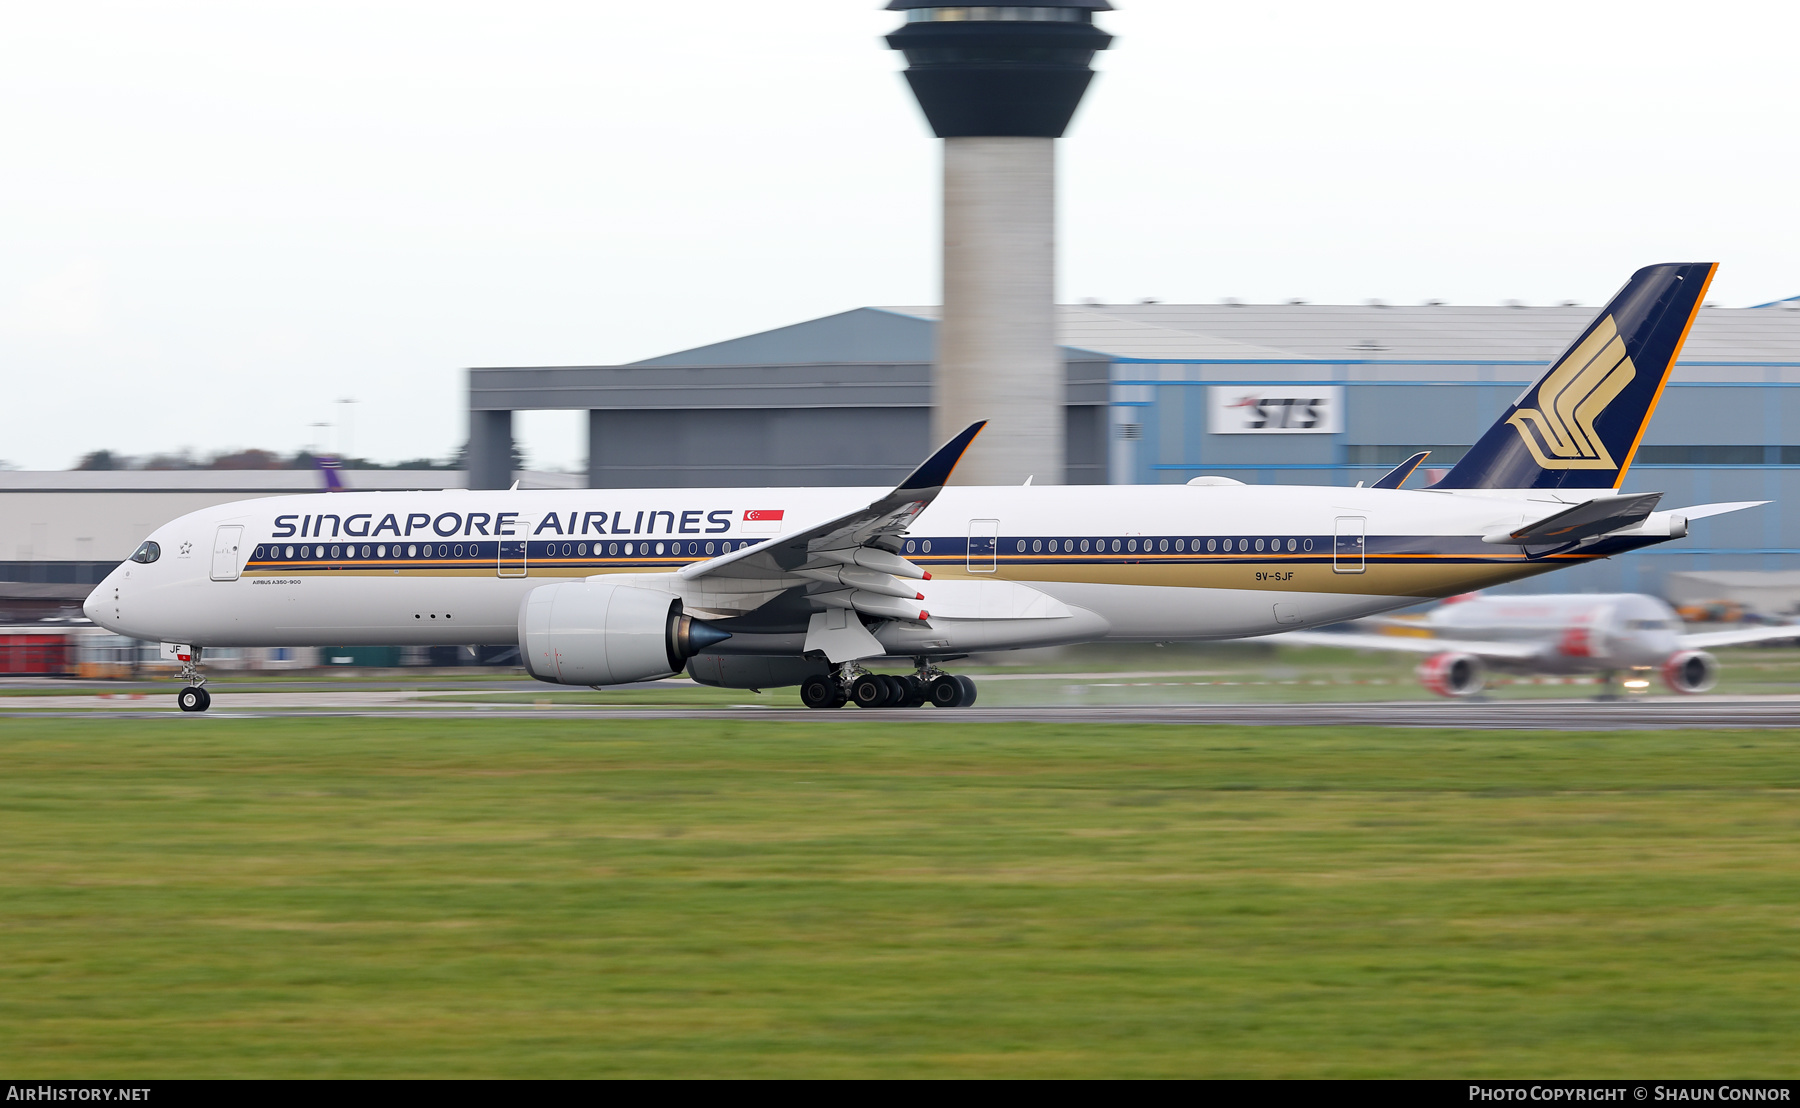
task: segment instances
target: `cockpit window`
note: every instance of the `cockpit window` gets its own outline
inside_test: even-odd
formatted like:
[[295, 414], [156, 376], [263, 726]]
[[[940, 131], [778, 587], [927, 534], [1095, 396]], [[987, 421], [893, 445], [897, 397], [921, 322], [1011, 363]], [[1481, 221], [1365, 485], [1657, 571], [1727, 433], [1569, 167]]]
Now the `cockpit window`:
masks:
[[145, 541], [130, 558], [131, 561], [146, 564], [152, 563], [158, 560], [160, 556], [160, 545], [153, 541]]

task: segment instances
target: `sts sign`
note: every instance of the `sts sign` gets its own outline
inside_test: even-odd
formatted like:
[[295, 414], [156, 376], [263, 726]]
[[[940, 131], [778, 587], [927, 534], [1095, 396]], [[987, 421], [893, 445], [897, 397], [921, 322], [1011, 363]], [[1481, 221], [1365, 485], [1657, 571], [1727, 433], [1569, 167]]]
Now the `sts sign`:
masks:
[[1209, 386], [1208, 432], [1215, 434], [1322, 434], [1343, 432], [1343, 390], [1341, 386]]

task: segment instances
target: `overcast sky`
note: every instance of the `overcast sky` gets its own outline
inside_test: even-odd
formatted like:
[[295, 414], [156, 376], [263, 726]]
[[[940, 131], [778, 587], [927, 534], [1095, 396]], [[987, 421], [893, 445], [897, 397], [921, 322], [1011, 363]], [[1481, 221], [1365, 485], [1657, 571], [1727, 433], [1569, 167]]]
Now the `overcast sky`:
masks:
[[[46, 3], [0, 0], [0, 458], [28, 468], [65, 468], [88, 450], [344, 447], [381, 459], [451, 454], [466, 436], [463, 370], [470, 365], [613, 364], [870, 304], [936, 303], [938, 151], [879, 36], [899, 22], [875, 0], [504, 3]], [[1800, 102], [1795, 79], [1800, 6], [1793, 3], [1388, 3], [1126, 0], [1099, 21], [1118, 36], [1061, 152], [1060, 297], [1074, 299], [1545, 302], [1602, 300], [1636, 266], [1666, 260], [1720, 260], [1714, 300], [1741, 306], [1800, 294]], [[574, 467], [585, 449], [571, 415], [521, 418], [533, 463]], [[337, 422], [341, 397], [357, 400], [348, 444]]]

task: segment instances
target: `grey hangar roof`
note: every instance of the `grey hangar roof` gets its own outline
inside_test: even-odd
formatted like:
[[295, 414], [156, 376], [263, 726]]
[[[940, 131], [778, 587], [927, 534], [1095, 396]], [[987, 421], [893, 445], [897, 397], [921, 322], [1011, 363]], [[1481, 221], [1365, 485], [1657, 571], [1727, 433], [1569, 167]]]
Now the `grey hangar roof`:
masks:
[[[470, 375], [472, 486], [506, 487], [512, 410], [575, 409], [590, 411], [589, 483], [596, 487], [885, 483], [928, 452], [936, 306], [864, 307], [624, 365], [472, 369]], [[1122, 480], [1108, 451], [1112, 410], [1127, 382], [1318, 381], [1379, 385], [1524, 382], [1535, 377], [1594, 317], [1594, 306], [1136, 304], [1059, 306], [1059, 336], [1065, 351], [1069, 483]], [[1785, 301], [1757, 308], [1703, 308], [1673, 379], [1675, 384], [1800, 385], [1800, 301]], [[1503, 396], [1484, 394], [1439, 429], [1445, 442], [1461, 441]], [[1670, 441], [1698, 441], [1695, 428], [1715, 424], [1714, 406], [1692, 406], [1692, 420], [1673, 412], [1660, 420]], [[1389, 441], [1417, 404], [1394, 397], [1401, 407], [1343, 441]], [[1374, 409], [1352, 398], [1350, 413]]]
[[[1102, 353], [1115, 360], [1244, 362], [1298, 360], [1347, 363], [1363, 361], [1415, 361], [1425, 363], [1471, 360], [1544, 364], [1561, 352], [1599, 310], [1593, 306], [1522, 306], [1241, 304], [1205, 305], [1142, 303], [1126, 305], [1075, 305], [1058, 307], [1060, 339], [1067, 346]], [[1703, 308], [1684, 349], [1683, 362], [1791, 363], [1800, 368], [1800, 303], [1799, 299], [1755, 309]], [[935, 321], [936, 307], [896, 307], [881, 310]]]

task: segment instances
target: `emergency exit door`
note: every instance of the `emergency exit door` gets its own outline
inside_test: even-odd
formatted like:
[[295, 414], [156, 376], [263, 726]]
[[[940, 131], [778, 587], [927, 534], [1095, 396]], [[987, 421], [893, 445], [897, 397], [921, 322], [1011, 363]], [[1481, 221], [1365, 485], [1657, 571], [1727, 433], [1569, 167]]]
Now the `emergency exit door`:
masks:
[[240, 577], [242, 562], [239, 555], [244, 527], [240, 525], [224, 525], [217, 529], [213, 548], [211, 566], [211, 579], [215, 581], [234, 581]]

